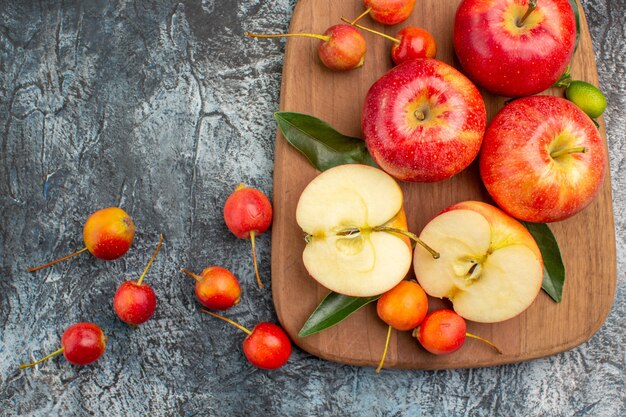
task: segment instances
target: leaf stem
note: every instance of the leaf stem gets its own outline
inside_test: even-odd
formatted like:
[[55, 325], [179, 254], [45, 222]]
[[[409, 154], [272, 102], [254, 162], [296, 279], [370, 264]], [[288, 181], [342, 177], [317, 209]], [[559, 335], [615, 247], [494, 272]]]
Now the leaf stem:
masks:
[[248, 32], [243, 32], [246, 36], [258, 38], [270, 38], [293, 37], [307, 37], [319, 39], [326, 42], [330, 41], [330, 36], [323, 35], [319, 34], [303, 33], [298, 33], [276, 34], [260, 34]]
[[386, 34], [367, 27], [361, 25], [354, 22], [350, 22], [349, 20], [343, 17], [342, 16], [341, 20], [360, 29], [370, 32], [385, 38], [397, 44], [400, 44], [401, 42], [400, 40], [396, 38]]
[[[357, 25], [355, 24], [365, 16], [371, 12], [372, 8], [370, 7], [368, 7], [365, 11], [355, 18], [353, 21], [349, 22], [346, 20], [343, 21], [347, 21], [346, 22], [352, 25]], [[343, 20], [343, 18], [341, 19]]]
[[61, 353], [65, 350], [62, 346], [61, 348], [38, 360], [32, 363], [27, 364], [23, 364], [18, 367], [21, 369], [23, 369], [34, 366], [47, 360], [48, 359]]
[[476, 335], [470, 333], [466, 333], [466, 336], [474, 339], [479, 340], [489, 345], [494, 348], [497, 352], [498, 354], [502, 354], [502, 352], [496, 345], [489, 341], [483, 338]]
[[383, 226], [377, 226], [372, 229], [373, 231], [384, 232], [397, 233], [408, 237], [416, 242], [430, 253], [434, 259], [440, 259], [440, 253], [436, 251], [429, 246], [424, 242], [416, 235], [411, 232], [405, 230]]
[[386, 357], [388, 349], [391, 334], [392, 330], [392, 326], [388, 326], [388, 328], [385, 345], [382, 357], [377, 368], [376, 369], [376, 373], [378, 374], [382, 368], [384, 364]]
[[141, 284], [152, 264], [156, 257], [159, 252], [163, 242], [163, 234], [160, 234], [160, 237], [158, 245], [156, 249], [144, 270], [142, 274], [137, 282], [137, 285], [141, 285]]
[[27, 272], [34, 272], [39, 270], [53, 265], [71, 258], [87, 250], [89, 248], [85, 247], [80, 250], [66, 256], [36, 267], [32, 267], [27, 269]]
[[234, 326], [243, 331], [247, 334], [250, 335], [252, 332], [246, 328], [232, 320], [218, 314], [212, 312], [201, 307], [201, 311], [205, 313], [220, 319]]

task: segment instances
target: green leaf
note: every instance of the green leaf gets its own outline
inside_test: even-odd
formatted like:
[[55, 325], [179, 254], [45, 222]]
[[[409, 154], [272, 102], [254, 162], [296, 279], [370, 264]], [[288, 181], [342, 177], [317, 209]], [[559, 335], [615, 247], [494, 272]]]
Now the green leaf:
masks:
[[306, 157], [313, 167], [321, 171], [343, 164], [365, 164], [373, 166], [377, 166], [368, 151], [364, 141], [358, 138], [346, 136], [338, 132], [325, 122], [312, 116], [304, 114], [291, 112], [276, 112], [274, 116], [278, 126], [286, 140]]
[[542, 285], [543, 290], [557, 303], [561, 301], [563, 288], [565, 277], [565, 269], [556, 239], [547, 225], [542, 223], [536, 223], [522, 222], [534, 238], [539, 248], [542, 255], [544, 266], [544, 273]]
[[579, 42], [580, 32], [580, 16], [578, 7], [577, 0], [569, 0], [569, 2], [572, 8], [575, 17], [576, 25], [576, 36], [575, 51], [577, 50]]
[[331, 327], [339, 323], [358, 310], [369, 303], [378, 299], [380, 295], [369, 297], [353, 297], [339, 294], [331, 291], [321, 302], [304, 324], [298, 335], [302, 338], [314, 334]]

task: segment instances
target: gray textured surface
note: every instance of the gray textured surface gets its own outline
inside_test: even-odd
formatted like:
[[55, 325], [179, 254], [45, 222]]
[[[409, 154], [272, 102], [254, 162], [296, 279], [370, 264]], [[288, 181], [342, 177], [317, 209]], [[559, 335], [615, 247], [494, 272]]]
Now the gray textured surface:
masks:
[[[625, 45], [624, 1], [588, 0], [583, 2], [591, 29], [602, 86], [610, 102], [605, 118], [608, 128], [618, 256], [618, 284], [614, 306], [603, 328], [591, 340], [573, 350], [541, 360], [485, 369], [430, 372], [387, 370], [376, 376], [372, 369], [326, 363], [296, 349], [287, 367], [271, 373], [250, 367], [241, 354], [242, 333], [197, 312], [191, 281], [177, 271], [182, 265], [197, 270], [214, 263], [230, 268], [243, 280], [243, 302], [228, 314], [247, 326], [261, 320], [275, 320], [270, 291], [256, 289], [249, 259], [249, 245], [227, 233], [220, 210], [231, 189], [242, 180], [271, 194], [275, 127], [271, 116], [278, 106], [284, 42], [251, 42], [241, 37], [243, 30], [285, 31], [291, 16], [295, 0], [259, 1], [13, 1], [0, 1], [0, 368], [0, 415], [418, 415], [626, 416], [625, 350], [626, 274]], [[81, 247], [83, 221], [94, 209], [119, 204], [134, 217], [138, 230], [134, 246], [126, 257], [110, 263], [86, 255], [33, 275], [24, 268]], [[76, 368], [57, 358], [26, 372], [15, 371], [18, 364], [56, 349], [63, 329], [81, 319], [99, 323], [110, 337], [106, 355], [92, 367]], [[116, 319], [112, 310], [112, 295], [119, 282], [139, 276], [162, 230], [167, 242], [146, 280], [154, 285], [159, 302], [155, 318], [134, 331]], [[270, 242], [267, 234], [258, 243], [262, 276], [268, 281]]]

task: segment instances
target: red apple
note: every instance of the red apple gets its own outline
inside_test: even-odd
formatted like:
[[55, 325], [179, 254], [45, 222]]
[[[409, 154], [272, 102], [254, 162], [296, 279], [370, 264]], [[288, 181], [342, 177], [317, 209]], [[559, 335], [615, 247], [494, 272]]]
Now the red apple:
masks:
[[425, 58], [412, 60], [395, 67], [377, 81], [370, 89], [366, 97], [362, 115], [362, 130], [369, 152], [380, 167], [392, 176], [404, 181], [431, 182], [446, 179], [460, 172], [472, 162], [479, 151], [486, 124], [486, 112], [483, 100], [477, 89], [467, 78], [454, 68], [438, 60]]
[[366, 51], [366, 43], [364, 38], [356, 28], [350, 25], [344, 24], [340, 24], [329, 27], [323, 35], [329, 40], [319, 44], [318, 51], [319, 57], [323, 64], [328, 68], [335, 71], [345, 71], [354, 69], [362, 66], [364, 62]]
[[579, 212], [591, 202], [600, 191], [604, 180], [607, 161], [605, 145], [597, 129], [590, 118], [574, 104], [564, 99], [550, 96], [534, 96], [516, 100], [507, 105], [495, 116], [487, 130], [480, 158], [480, 171], [482, 179], [489, 193], [499, 206], [514, 217], [525, 221], [542, 223], [563, 220]]
[[454, 27], [453, 41], [455, 50], [465, 74], [477, 84], [492, 93], [509, 97], [526, 96], [538, 93], [552, 86], [565, 71], [574, 51], [576, 39], [576, 24], [574, 15], [568, 0], [539, 0], [534, 10], [526, 4], [534, 1], [490, 0], [463, 0], [457, 10]]

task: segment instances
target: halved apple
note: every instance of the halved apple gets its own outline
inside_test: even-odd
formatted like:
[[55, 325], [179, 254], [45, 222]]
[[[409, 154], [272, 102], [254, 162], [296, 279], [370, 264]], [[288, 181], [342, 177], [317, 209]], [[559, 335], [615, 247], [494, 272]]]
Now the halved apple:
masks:
[[303, 262], [310, 275], [326, 288], [345, 295], [366, 297], [380, 294], [392, 288], [404, 278], [411, 267], [412, 253], [410, 239], [389, 229], [407, 231], [407, 225], [404, 211], [402, 190], [394, 179], [380, 169], [364, 165], [351, 164], [338, 166], [325, 171], [309, 183], [300, 196], [296, 212], [297, 223], [306, 234], [307, 244], [303, 253]]
[[488, 323], [506, 320], [519, 314], [531, 305], [541, 288], [543, 273], [543, 263], [540, 251], [534, 239], [523, 225], [494, 206], [479, 201], [467, 201], [451, 206], [428, 223], [419, 236], [422, 240], [440, 253], [440, 259], [435, 259], [417, 248], [414, 255], [414, 268], [417, 279], [428, 295], [450, 299], [457, 313], [468, 320]]

